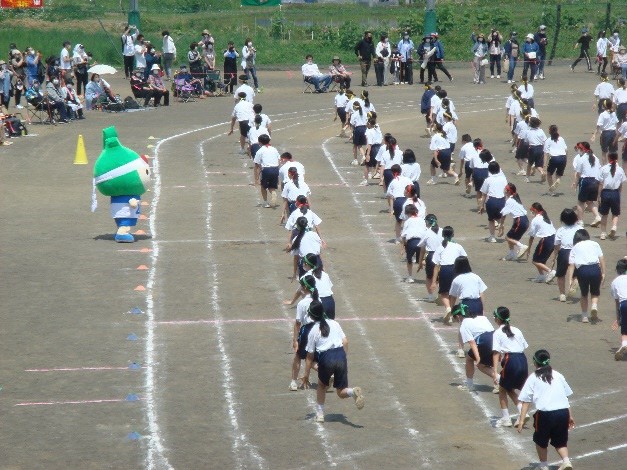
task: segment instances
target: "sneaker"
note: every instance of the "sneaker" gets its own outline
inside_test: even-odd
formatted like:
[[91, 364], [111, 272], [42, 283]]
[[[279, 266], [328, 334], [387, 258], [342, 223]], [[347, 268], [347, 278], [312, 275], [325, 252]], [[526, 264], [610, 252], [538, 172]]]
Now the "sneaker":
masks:
[[614, 355], [616, 361], [620, 361], [623, 360], [624, 354], [627, 353], [627, 346], [622, 346], [616, 351], [615, 356]]
[[356, 407], [360, 410], [364, 408], [365, 403], [365, 399], [363, 395], [361, 387], [354, 387], [353, 390], [353, 396], [355, 403]]
[[409, 277], [405, 279], [405, 282], [408, 283], [414, 283], [416, 282], [414, 278]]
[[496, 386], [492, 389], [492, 393], [495, 394], [499, 394], [499, 389], [500, 387], [498, 385]]
[[526, 171], [524, 170], [520, 170], [515, 174], [519, 176], [524, 176], [526, 175]]
[[571, 64], [570, 68], [571, 72], [575, 73], [574, 72], [574, 68]]
[[487, 238], [486, 237], [486, 241], [490, 243], [496, 243], [497, 241], [495, 237], [493, 236], [491, 236]]
[[566, 461], [562, 463], [558, 469], [559, 470], [572, 470], [573, 468], [572, 464], [570, 461]]
[[436, 181], [432, 179], [430, 179], [425, 183], [428, 185], [435, 185], [436, 183]]
[[451, 314], [452, 312], [450, 307], [448, 307], [445, 312], [445, 314], [443, 318], [443, 323], [447, 324], [451, 324]]
[[458, 386], [457, 388], [462, 391], [465, 391], [474, 392], [474, 385], [470, 386], [469, 386], [465, 383], [463, 384]]
[[269, 208], [271, 207], [269, 203], [268, 202], [264, 202], [263, 205], [264, 208]]
[[512, 83], [512, 80], [508, 80], [507, 83], [510, 84]]
[[495, 424], [495, 427], [512, 427], [512, 423], [511, 418], [507, 417], [508, 418], [503, 417], [499, 419], [498, 419]]
[[464, 350], [462, 349], [458, 349], [456, 353], [456, 357], [459, 358], [464, 359], [466, 356], [466, 354]]
[[607, 238], [607, 234], [604, 232], [602, 232], [600, 236], [601, 241], [602, 240], [606, 240]]
[[358, 166], [359, 164], [358, 160], [356, 159], [354, 159], [351, 163], [352, 166]]
[[541, 74], [540, 77], [541, 80], [544, 80], [545, 78], [544, 74]]
[[562, 302], [566, 302], [566, 298], [567, 299], [565, 294], [560, 294], [559, 297], [559, 301]]
[[546, 276], [545, 283], [548, 283], [555, 278], [556, 272], [555, 270], [551, 270]]
[[324, 414], [317, 413], [314, 419], [315, 422], [318, 423], [324, 423], [325, 419], [324, 418]]
[[591, 320], [594, 321], [598, 321], [598, 306], [596, 305], [592, 305], [591, 310]]
[[245, 149], [241, 148], [240, 149], [238, 152], [240, 155], [246, 155], [247, 153]]
[[360, 184], [359, 182], [359, 186], [368, 186], [368, 182], [365, 178]]
[[525, 177], [524, 180], [525, 183], [530, 183], [530, 181], [529, 177]]
[[460, 184], [460, 179], [458, 176], [454, 182], [454, 185], [457, 186], [461, 185]]
[[532, 282], [537, 283], [543, 283], [547, 280], [546, 279], [545, 275], [538, 275], [537, 277], [532, 280]]
[[609, 238], [613, 239], [616, 236], [617, 228], [616, 226], [613, 226], [610, 231], [609, 234]]
[[549, 188], [550, 191], [554, 191], [559, 185], [560, 184], [560, 180], [558, 177]]
[[589, 323], [589, 319], [587, 315], [584, 315], [582, 314], [581, 322], [584, 323]]
[[496, 78], [499, 79], [502, 77], [499, 75], [497, 75]]
[[502, 258], [505, 261], [511, 261], [515, 259], [516, 259], [517, 256], [515, 252], [511, 251], [509, 251], [506, 256]]
[[596, 217], [592, 223], [589, 225], [592, 227], [598, 227], [601, 221], [601, 217]]
[[517, 258], [520, 259], [522, 259], [526, 254], [529, 248], [529, 246], [523, 244], [519, 249], [517, 254]]
[[490, 78], [493, 79], [496, 77], [493, 75], [491, 75]]
[[19, 109], [24, 109], [24, 108], [23, 106], [18, 104], [17, 106], [16, 104], [16, 108]]
[[465, 194], [470, 194], [472, 187], [472, 183], [467, 183], [465, 192], [467, 193]]
[[298, 383], [294, 380], [292, 380], [289, 386], [289, 390], [292, 391], [297, 391], [298, 389]]

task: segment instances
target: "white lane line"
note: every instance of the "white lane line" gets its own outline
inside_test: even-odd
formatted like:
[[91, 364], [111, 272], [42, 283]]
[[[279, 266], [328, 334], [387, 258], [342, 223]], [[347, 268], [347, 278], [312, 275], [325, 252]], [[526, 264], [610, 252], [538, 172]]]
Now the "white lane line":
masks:
[[603, 392], [596, 393], [588, 396], [584, 396], [576, 399], [570, 400], [570, 404], [572, 405], [578, 403], [584, 402], [585, 401], [594, 400], [605, 396], [623, 392], [625, 390], [621, 389], [614, 389], [616, 390], [611, 390]]
[[[399, 269], [397, 264], [392, 261], [389, 255], [385, 250], [383, 244], [379, 242], [376, 245], [382, 258], [400, 287], [407, 295], [408, 301], [414, 304], [419, 312], [423, 311], [421, 303], [411, 298], [412, 293], [409, 292], [408, 285], [401, 282], [402, 278], [399, 274]], [[529, 460], [533, 459], [533, 455], [526, 449], [521, 444], [519, 440], [514, 438], [511, 434], [500, 428], [494, 428], [495, 433], [503, 442], [510, 451], [515, 451], [522, 457]], [[450, 348], [445, 340], [440, 333], [434, 329], [434, 325], [429, 321], [428, 324], [434, 337], [438, 343], [444, 355], [459, 376], [464, 376], [464, 369], [450, 353]], [[328, 150], [327, 145], [332, 138], [327, 138], [321, 145], [324, 155], [341, 182], [347, 183], [347, 182], [335, 164], [332, 157], [334, 155]], [[376, 239], [374, 235], [375, 231], [371, 223], [366, 217], [364, 207], [357, 196], [351, 194], [354, 205], [359, 211], [365, 226], [372, 235]], [[480, 395], [473, 393], [468, 394], [473, 399], [480, 408], [485, 416], [492, 421], [494, 420], [493, 414], [485, 401]]]
[[627, 414], [622, 414], [624, 415], [620, 415], [609, 418], [588, 423], [582, 425], [578, 425], [570, 432], [573, 432], [579, 429], [585, 428], [601, 424], [603, 424], [620, 420], [627, 418]]
[[[598, 455], [614, 451], [623, 449], [627, 449], [627, 443], [623, 443], [615, 446], [611, 446], [605, 449], [600, 449], [592, 451], [579, 455], [570, 457], [570, 460], [579, 460]], [[551, 465], [558, 465], [562, 463], [561, 461], [551, 462], [550, 466]]]

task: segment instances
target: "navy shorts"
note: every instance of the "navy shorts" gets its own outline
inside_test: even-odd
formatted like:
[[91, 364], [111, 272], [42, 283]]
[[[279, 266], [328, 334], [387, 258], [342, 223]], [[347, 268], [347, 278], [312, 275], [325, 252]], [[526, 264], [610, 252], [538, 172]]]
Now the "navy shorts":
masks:
[[601, 275], [600, 264], [593, 264], [591, 265], [583, 265], [577, 268], [576, 275], [578, 281], [582, 296], [587, 297], [588, 293], [595, 297], [600, 295]]
[[619, 303], [619, 320], [621, 328], [621, 335], [627, 335], [627, 300], [625, 300]]
[[455, 149], [455, 143], [450, 143], [450, 149], [451, 155], [454, 153]]
[[527, 142], [525, 141], [520, 141], [520, 142], [516, 150], [515, 157], [517, 159], [526, 159], [528, 156], [528, 151], [529, 147]]
[[401, 222], [402, 219], [400, 218], [403, 208], [403, 206], [407, 199], [406, 197], [399, 197], [394, 199], [393, 204], [393, 212], [395, 217], [398, 222]]
[[618, 143], [614, 144], [614, 140], [616, 136], [616, 130], [604, 130], [601, 134], [600, 145], [601, 143], [601, 149], [603, 153], [610, 152], [617, 152], [618, 148]]
[[537, 168], [544, 166], [544, 153], [542, 145], [534, 145], [528, 147], [528, 165], [534, 166]]
[[[475, 340], [479, 351], [480, 359], [480, 363], [488, 367], [492, 367], [493, 365], [492, 351], [493, 335], [493, 331], [485, 332], [478, 336]], [[476, 359], [471, 348], [468, 352], [468, 356], [474, 360]]]
[[534, 427], [535, 431], [533, 435], [533, 442], [543, 449], [548, 448], [549, 442], [553, 447], [558, 448], [567, 447], [569, 422], [570, 416], [569, 409], [564, 409], [549, 411], [537, 411], [534, 415]]
[[501, 212], [505, 204], [505, 198], [496, 198], [488, 197], [486, 204], [486, 212], [488, 216], [488, 221], [494, 221], [498, 220], [502, 217]]
[[528, 376], [528, 366], [527, 359], [524, 353], [520, 352], [521, 353], [505, 353], [501, 361], [502, 369], [500, 373], [499, 386], [508, 391], [521, 390]]
[[569, 264], [569, 260], [571, 249], [561, 248], [558, 252], [557, 256], [556, 267], [556, 277], [564, 277], [567, 272]]
[[535, 249], [532, 260], [533, 262], [545, 264], [553, 252], [554, 248], [555, 235], [551, 235], [546, 237], [541, 238]]
[[627, 116], [627, 103], [623, 103], [619, 104], [616, 110], [616, 115], [619, 122], [623, 122]]
[[466, 175], [466, 179], [470, 179], [473, 175], [473, 170], [470, 165], [470, 162], [466, 161], [464, 164], [464, 170]]
[[448, 294], [453, 280], [455, 278], [455, 274], [454, 265], [441, 265], [439, 273], [439, 287], [438, 294]]
[[251, 155], [251, 156], [254, 160], [254, 158], [257, 152], [261, 147], [262, 146], [258, 143], [252, 143], [250, 147]]
[[314, 324], [313, 322], [302, 326], [299, 331], [298, 340], [298, 355], [301, 359], [305, 359], [307, 355], [306, 347], [308, 342], [308, 336], [310, 331]]
[[416, 196], [416, 197], [420, 198], [420, 186], [418, 181], [414, 181], [413, 184]]
[[[438, 151], [438, 159], [440, 163], [440, 169], [443, 171], [449, 171], [451, 167], [451, 152], [450, 148], [448, 149], [443, 149]], [[436, 167], [435, 158], [432, 162], [432, 166]]]
[[599, 213], [602, 215], [607, 215], [611, 212], [613, 216], [619, 216], [621, 212], [620, 207], [620, 191], [617, 189], [603, 189], [601, 192], [601, 199], [599, 207]]
[[290, 214], [296, 210], [296, 202], [294, 201], [288, 201], [288, 210], [289, 214]]
[[279, 167], [266, 167], [262, 169], [261, 174], [261, 178], [260, 183], [262, 188], [267, 189], [278, 189], [279, 171]]
[[414, 258], [418, 262], [420, 250], [418, 246], [420, 242], [420, 238], [413, 238], [406, 241], [405, 247], [407, 263], [412, 263]]
[[342, 124], [345, 125], [346, 123], [347, 114], [345, 108], [343, 107], [338, 107], [337, 110], [337, 114], [340, 119]]
[[343, 347], [339, 347], [320, 352], [318, 356], [318, 376], [319, 380], [323, 385], [328, 386], [331, 375], [334, 376], [334, 388], [341, 390], [348, 387], [348, 381], [347, 358]]
[[250, 127], [249, 121], [238, 121], [239, 123], [239, 127], [241, 136], [247, 137]]
[[597, 200], [598, 196], [598, 181], [593, 177], [589, 177], [585, 178], [581, 178], [579, 183], [578, 202], [592, 202]]
[[467, 306], [469, 314], [475, 314], [481, 316], [483, 315], [483, 304], [481, 298], [472, 299], [470, 298], [464, 298], [459, 301], [459, 303]]
[[487, 168], [476, 168], [472, 170], [472, 175], [474, 186], [476, 192], [480, 192], [482, 186], [485, 180], [489, 176], [489, 172]]
[[366, 164], [367, 166], [372, 168], [377, 166], [378, 162], [377, 163], [376, 157], [381, 146], [381, 144], [373, 144], [371, 145], [369, 161]]
[[320, 297], [320, 301], [322, 304], [324, 311], [325, 314], [328, 319], [335, 319], [335, 301], [333, 296], [329, 296], [325, 297]]
[[427, 252], [425, 259], [425, 270], [426, 278], [431, 279], [433, 278], [435, 265], [432, 260], [434, 252]]
[[386, 169], [383, 171], [384, 187], [387, 192], [387, 189], [390, 183], [393, 179], [394, 178], [391, 169]]
[[365, 124], [360, 126], [356, 126], [353, 130], [353, 144], [355, 145], [362, 146], [367, 144], [367, 141], [365, 133], [366, 132], [366, 128]]
[[564, 156], [550, 156], [547, 169], [548, 174], [552, 175], [556, 172], [558, 177], [563, 176], [567, 161], [565, 154]]
[[529, 218], [525, 215], [523, 216], [517, 217], [513, 219], [512, 228], [507, 232], [506, 237], [513, 240], [520, 241], [524, 234], [527, 230], [529, 226]]

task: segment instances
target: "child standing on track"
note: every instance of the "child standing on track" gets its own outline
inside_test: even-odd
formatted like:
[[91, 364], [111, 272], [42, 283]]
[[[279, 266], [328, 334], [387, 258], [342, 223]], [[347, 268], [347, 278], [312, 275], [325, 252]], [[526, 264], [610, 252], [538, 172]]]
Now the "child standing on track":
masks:
[[461, 139], [462, 145], [459, 152], [460, 164], [460, 178], [465, 173], [466, 194], [470, 194], [472, 186], [471, 182], [472, 174], [472, 169], [470, 163], [475, 153], [479, 156], [477, 151], [473, 144], [472, 137], [468, 134], [464, 134]]
[[619, 122], [614, 111], [613, 113], [613, 103], [609, 98], [602, 101], [603, 112], [599, 116], [597, 122], [597, 126], [591, 137], [591, 142], [595, 142], [597, 133], [600, 134], [600, 144], [602, 152], [602, 164], [606, 164], [608, 152], [617, 152], [618, 148], [616, 140], [616, 129]]
[[588, 142], [581, 142], [577, 145], [582, 149], [583, 153], [577, 163], [575, 181], [574, 185], [578, 188], [578, 202], [577, 207], [579, 220], [583, 220], [584, 208], [587, 203], [595, 217], [594, 221], [590, 225], [597, 228], [601, 221], [601, 217], [598, 212], [598, 181], [600, 177], [600, 169], [601, 165], [598, 158], [594, 155]]
[[362, 147], [367, 144], [366, 135], [366, 126], [368, 118], [367, 113], [363, 108], [359, 101], [355, 101], [353, 104], [353, 111], [350, 118], [350, 123], [353, 127], [353, 160], [351, 164], [355, 166], [359, 165], [358, 154], [359, 154], [361, 160], [365, 160], [365, 155]]
[[621, 343], [615, 354], [615, 360], [621, 361], [627, 351], [627, 259], [622, 259], [617, 262], [616, 269], [618, 276], [612, 281], [611, 288], [611, 296], [615, 299], [616, 307], [616, 319], [612, 326], [613, 331], [618, 329], [620, 325]]
[[292, 280], [296, 279], [297, 274], [303, 275], [304, 271], [302, 268], [302, 259], [306, 254], [311, 253], [319, 256], [322, 248], [322, 241], [319, 235], [315, 232], [309, 229], [309, 222], [307, 218], [302, 216], [297, 219], [296, 224], [297, 234], [287, 246], [286, 251], [290, 252], [293, 256], [293, 271]]
[[508, 244], [509, 250], [507, 254], [503, 259], [507, 261], [515, 260], [519, 256], [523, 256], [529, 247], [520, 241], [527, 230], [529, 226], [529, 220], [525, 209], [517, 192], [517, 188], [513, 183], [509, 183], [505, 188], [505, 192], [507, 199], [501, 213], [500, 225], [498, 231], [498, 236], [502, 237], [504, 233], [505, 222], [507, 214], [512, 216], [512, 226], [505, 237]]
[[[455, 277], [452, 282], [449, 292], [450, 299], [450, 303], [454, 305], [458, 303], [468, 306], [468, 313], [479, 315], [483, 315], [484, 297], [484, 292], [488, 289], [483, 281], [477, 274], [473, 273], [467, 256], [459, 256], [454, 262]], [[444, 323], [450, 323], [450, 313], [444, 317]]]
[[541, 173], [541, 183], [545, 183], [546, 177], [544, 170], [544, 145], [547, 138], [543, 130], [540, 128], [541, 122], [537, 117], [530, 117], [528, 122], [529, 126], [523, 137], [528, 146], [527, 167], [525, 182], [529, 183], [530, 182], [529, 178], [531, 173], [533, 167]]
[[459, 185], [460, 181], [458, 176], [451, 168], [451, 148], [447, 136], [442, 127], [439, 123], [435, 123], [435, 132], [431, 139], [430, 148], [433, 152], [434, 156], [431, 162], [431, 179], [426, 183], [431, 185], [436, 184], [436, 168], [440, 168], [445, 174], [455, 177], [454, 185]]
[[232, 135], [234, 131], [234, 127], [236, 122], [238, 123], [240, 132], [240, 154], [245, 155], [246, 153], [245, 146], [248, 133], [250, 126], [250, 121], [254, 119], [255, 115], [252, 103], [248, 102], [246, 98], [246, 93], [240, 92], [238, 95], [238, 100], [233, 110], [230, 128], [230, 130], [227, 135]]
[[540, 203], [534, 202], [530, 209], [534, 216], [529, 227], [529, 237], [528, 248], [525, 252], [528, 260], [532, 248], [534, 239], [539, 238], [532, 260], [533, 265], [538, 269], [538, 276], [532, 281], [540, 283], [543, 282], [548, 283], [555, 277], [556, 271], [549, 268], [546, 264], [554, 249], [556, 231], [546, 211]]
[[420, 190], [419, 179], [421, 175], [421, 169], [420, 164], [416, 162], [416, 158], [414, 152], [410, 149], [406, 149], [403, 153], [403, 157], [401, 166], [402, 172], [402, 176], [409, 178], [413, 183], [415, 190], [416, 197], [420, 198]]
[[365, 153], [364, 178], [360, 185], [361, 186], [368, 186], [368, 179], [370, 175], [370, 170], [375, 169], [377, 165], [376, 157], [383, 141], [383, 136], [379, 126], [376, 121], [376, 118], [370, 118], [367, 124], [366, 137], [367, 145]]
[[[549, 195], [556, 196], [555, 190], [560, 183], [560, 178], [564, 175], [564, 171], [567, 163], [567, 146], [563, 138], [559, 134], [557, 125], [551, 125], [549, 128], [549, 134], [550, 138], [546, 139], [544, 145], [544, 149], [543, 149], [545, 156], [548, 160], [547, 175], [549, 187]], [[553, 176], [556, 172], [557, 178], [553, 182]]]
[[484, 181], [480, 189], [482, 195], [481, 206], [479, 210], [480, 214], [486, 212], [488, 216], [489, 230], [489, 237], [485, 240], [491, 243], [496, 243], [495, 231], [496, 229], [496, 223], [501, 217], [501, 210], [505, 204], [505, 188], [507, 185], [507, 181], [504, 175], [501, 171], [500, 166], [496, 161], [491, 161], [488, 165], [489, 176]]
[[[405, 218], [400, 236], [405, 249], [407, 264], [407, 270], [408, 276], [404, 281], [408, 283], [414, 283], [413, 272], [413, 261], [414, 257], [418, 263], [420, 250], [418, 245], [424, 236], [427, 229], [424, 219], [419, 216], [418, 210], [414, 204], [405, 205]], [[410, 188], [413, 186], [407, 186]]]
[[449, 296], [449, 291], [455, 275], [455, 261], [460, 256], [467, 256], [467, 254], [461, 245], [453, 241], [454, 231], [451, 226], [445, 226], [442, 232], [442, 242], [435, 250], [432, 259], [435, 268], [433, 275], [433, 279], [439, 279], [439, 286], [438, 293], [442, 304], [445, 308], [445, 318], [447, 322], [450, 315], [451, 307]]
[[[260, 183], [260, 189], [263, 202], [263, 207], [268, 208], [273, 207], [277, 207], [277, 194], [279, 175], [279, 169], [280, 155], [276, 148], [270, 145], [270, 137], [265, 134], [261, 134], [258, 139], [261, 146], [257, 151], [254, 159], [255, 169], [254, 181]], [[268, 202], [268, 192], [270, 192], [271, 199], [271, 203]]]
[[425, 218], [425, 222], [427, 229], [424, 236], [419, 243], [420, 250], [420, 256], [417, 271], [421, 270], [424, 263], [425, 270], [427, 295], [426, 301], [431, 302], [435, 300], [435, 291], [437, 278], [434, 277], [435, 266], [432, 259], [435, 251], [441, 245], [443, 240], [442, 235], [443, 229], [438, 226], [437, 219], [434, 214], [428, 214]]
[[590, 240], [589, 233], [584, 229], [579, 229], [575, 234], [573, 240], [573, 245], [569, 257], [569, 266], [567, 274], [567, 279], [572, 279], [576, 267], [576, 275], [581, 292], [580, 304], [581, 308], [581, 319], [582, 323], [589, 323], [588, 314], [588, 297], [590, 294], [591, 308], [590, 312], [592, 321], [598, 320], [598, 299], [600, 295], [600, 289], [605, 277], [605, 263], [602, 250], [598, 243]]
[[[548, 461], [548, 446], [550, 442], [562, 459], [562, 464], [558, 470], [572, 470], [572, 465], [569, 459], [567, 446], [569, 429], [574, 429], [575, 423], [570, 408], [568, 398], [573, 392], [563, 375], [551, 368], [550, 361], [550, 356], [547, 350], [537, 350], [532, 358], [536, 368], [535, 372], [528, 377], [519, 395], [519, 399], [522, 403], [521, 415], [525, 416], [532, 402], [537, 410], [534, 416], [534, 431], [533, 438], [540, 462], [537, 468], [541, 470], [549, 470]], [[519, 420], [517, 431], [522, 432], [525, 420]]]
[[334, 121], [340, 118], [341, 125], [341, 129], [340, 133], [337, 137], [346, 137], [345, 126], [347, 122], [347, 115], [345, 107], [349, 100], [345, 93], [344, 89], [340, 88], [334, 99], [335, 111]]
[[297, 197], [304, 196], [308, 198], [308, 204], [310, 201], [310, 190], [308, 186], [299, 175], [297, 167], [293, 166], [288, 169], [289, 181], [285, 184], [281, 195], [285, 203], [284, 212], [283, 216], [286, 218], [293, 212], [296, 210]]
[[[474, 186], [476, 197], [477, 211], [480, 212], [482, 205], [482, 196], [481, 189], [485, 180], [489, 175], [488, 167], [493, 158], [491, 152], [487, 149], [483, 149], [481, 140], [476, 138], [473, 142], [476, 152], [472, 153], [470, 164], [470, 168], [472, 176], [472, 183]], [[469, 188], [467, 187], [466, 192], [468, 193]]]
[[386, 145], [381, 147], [378, 153], [377, 158], [381, 167], [383, 170], [383, 179], [382, 184], [384, 188], [384, 192], [388, 192], [388, 187], [393, 178], [392, 167], [394, 165], [400, 165], [402, 161], [403, 152], [398, 148], [396, 139], [390, 135], [387, 139]]
[[[559, 290], [559, 302], [566, 302], [566, 275], [568, 270], [570, 253], [573, 246], [573, 241], [575, 233], [582, 227], [579, 222], [576, 212], [572, 209], [566, 208], [560, 214], [561, 227], [557, 229], [555, 237], [554, 256], [553, 265], [556, 265], [555, 271]], [[570, 285], [571, 278], [567, 282]]]
[[389, 213], [395, 217], [395, 231], [396, 243], [400, 243], [401, 222], [402, 222], [401, 214], [403, 209], [404, 204], [407, 199], [405, 192], [406, 186], [413, 186], [413, 182], [408, 178], [401, 175], [402, 171], [401, 166], [396, 164], [391, 167], [391, 170], [393, 177], [388, 186], [386, 194], [389, 205]]
[[[512, 425], [509, 414], [507, 397], [509, 396], [518, 410], [518, 419], [514, 425], [517, 426], [526, 419], [526, 415], [521, 415], [522, 404], [518, 399], [517, 390], [521, 390], [528, 376], [528, 368], [527, 359], [523, 351], [529, 347], [521, 331], [517, 328], [510, 325], [511, 314], [508, 308], [501, 306], [494, 310], [493, 314], [497, 328], [493, 333], [492, 350], [494, 384], [498, 386], [499, 400], [502, 416], [496, 423], [497, 427], [511, 427]], [[499, 362], [502, 368], [497, 374]]]
[[305, 294], [305, 297], [299, 301], [296, 310], [296, 316], [293, 331], [293, 345], [294, 355], [292, 367], [292, 376], [289, 391], [297, 391], [299, 387], [297, 382], [302, 360], [306, 359], [306, 350], [308, 333], [313, 325], [313, 322], [308, 314], [309, 307], [314, 300], [319, 301], [318, 294], [314, 277], [310, 275], [305, 275], [300, 279], [301, 289]]
[[618, 167], [618, 153], [610, 153], [608, 156], [609, 163], [601, 168], [599, 179], [600, 185], [600, 201], [599, 212], [601, 215], [601, 220], [600, 224], [602, 232], [600, 236], [601, 241], [607, 238], [606, 230], [607, 228], [607, 219], [611, 210], [612, 213], [612, 226], [608, 238], [613, 239], [616, 235], [619, 216], [621, 212], [621, 195], [622, 185], [627, 179], [625, 174], [622, 168]]
[[311, 329], [308, 337], [306, 350], [307, 354], [306, 367], [303, 382], [308, 385], [310, 371], [314, 361], [314, 353], [318, 353], [318, 385], [316, 391], [317, 402], [315, 422], [324, 423], [324, 407], [327, 389], [332, 375], [334, 379], [334, 387], [339, 398], [353, 398], [357, 409], [361, 410], [365, 404], [364, 396], [360, 387], [348, 388], [348, 370], [346, 352], [348, 341], [340, 325], [334, 320], [327, 320], [323, 309], [310, 307], [309, 315], [315, 323]]

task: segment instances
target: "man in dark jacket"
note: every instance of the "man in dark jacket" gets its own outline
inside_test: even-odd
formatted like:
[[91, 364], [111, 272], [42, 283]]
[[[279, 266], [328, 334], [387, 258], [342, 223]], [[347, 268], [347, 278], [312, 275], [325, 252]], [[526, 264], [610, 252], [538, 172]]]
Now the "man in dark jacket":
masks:
[[444, 65], [444, 48], [442, 43], [439, 39], [439, 36], [437, 32], [431, 34], [432, 42], [436, 49], [435, 55], [436, 57], [436, 67], [440, 70], [447, 76], [450, 81], [453, 81], [453, 78]]
[[370, 69], [373, 57], [375, 56], [375, 49], [372, 38], [372, 32], [366, 31], [364, 34], [364, 38], [355, 46], [354, 50], [359, 60], [361, 70], [362, 80], [361, 86], [368, 86], [367, 81], [367, 75]]

